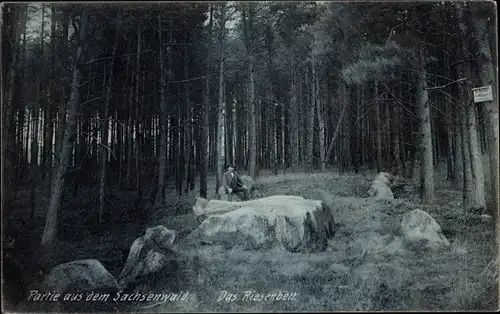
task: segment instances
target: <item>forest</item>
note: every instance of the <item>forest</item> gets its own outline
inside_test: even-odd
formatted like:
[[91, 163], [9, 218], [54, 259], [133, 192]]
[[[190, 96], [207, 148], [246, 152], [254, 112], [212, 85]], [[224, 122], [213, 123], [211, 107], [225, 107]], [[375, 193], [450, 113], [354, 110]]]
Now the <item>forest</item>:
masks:
[[[456, 201], [456, 218], [472, 229], [480, 225], [479, 216], [492, 219], [489, 238], [480, 238], [491, 249], [483, 250], [486, 265], [496, 254], [499, 199], [499, 144], [497, 82], [497, 28], [496, 3], [489, 1], [393, 2], [189, 2], [115, 4], [7, 3], [2, 5], [2, 188], [3, 259], [14, 259], [12, 279], [2, 280], [3, 289], [13, 290], [11, 299], [27, 300], [27, 285], [40, 281], [55, 265], [83, 258], [98, 258], [112, 273], [125, 262], [130, 244], [148, 228], [162, 223], [170, 229], [185, 230], [179, 219], [190, 212], [196, 197], [216, 198], [226, 168], [233, 163], [238, 172], [252, 178], [261, 197], [276, 187], [283, 195], [302, 195], [292, 186], [304, 180], [320, 180], [304, 190], [326, 189], [337, 178], [361, 178], [365, 184], [381, 172], [388, 173], [414, 187], [413, 206], [434, 209], [444, 232], [439, 216], [449, 214], [446, 206]], [[304, 301], [303, 310], [354, 309], [383, 309], [433, 306], [447, 310], [451, 303], [426, 304], [423, 291], [418, 302], [399, 295], [391, 305], [325, 304]], [[497, 305], [498, 298], [486, 292], [466, 305], [454, 295], [459, 308]], [[473, 88], [491, 86], [491, 98], [477, 100]], [[443, 185], [454, 197], [444, 198]], [[303, 178], [295, 182], [275, 178], [295, 178]], [[275, 182], [268, 192], [262, 187]]]

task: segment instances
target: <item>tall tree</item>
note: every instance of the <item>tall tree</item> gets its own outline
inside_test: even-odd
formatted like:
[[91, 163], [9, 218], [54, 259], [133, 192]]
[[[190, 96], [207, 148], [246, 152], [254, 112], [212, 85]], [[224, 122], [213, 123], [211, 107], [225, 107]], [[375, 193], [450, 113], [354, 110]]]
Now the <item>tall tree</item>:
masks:
[[141, 119], [140, 114], [142, 105], [139, 102], [140, 96], [140, 88], [141, 66], [142, 40], [143, 34], [143, 30], [142, 25], [139, 25], [137, 29], [137, 43], [135, 79], [135, 98], [134, 102], [135, 106], [134, 137], [136, 178], [135, 182], [136, 184], [136, 188], [135, 209], [139, 211], [142, 198], [141, 171], [141, 149], [142, 145], [141, 138], [140, 121]]
[[469, 181], [466, 180], [466, 186], [463, 193], [468, 193], [466, 200], [465, 209], [474, 211], [479, 210], [483, 210], [485, 207], [484, 182], [484, 175], [482, 165], [482, 158], [479, 146], [477, 125], [476, 118], [476, 110], [470, 94], [471, 87], [469, 82], [470, 72], [469, 57], [470, 53], [467, 36], [468, 32], [466, 24], [466, 12], [461, 4], [457, 4], [457, 18], [459, 23], [460, 39], [460, 47], [462, 58], [461, 62], [456, 64], [458, 68], [457, 72], [464, 81], [459, 85], [461, 100], [465, 115], [464, 120], [466, 124], [466, 135], [464, 134], [468, 140], [464, 142], [470, 164], [470, 176]]
[[376, 169], [378, 173], [382, 171], [382, 127], [380, 107], [379, 94], [379, 82], [376, 80], [374, 83], [374, 96], [373, 94], [375, 105], [374, 103], [375, 108], [376, 142]]
[[310, 78], [307, 83], [310, 87], [310, 93], [309, 97], [310, 103], [307, 114], [307, 162], [308, 170], [312, 171], [314, 167], [314, 125], [315, 119], [316, 97], [316, 85], [315, 81], [316, 75], [316, 70], [314, 60], [311, 60], [310, 66], [307, 67], [312, 69], [312, 74]]
[[[65, 79], [70, 80], [70, 68], [68, 50], [68, 46], [69, 24], [70, 19], [68, 10], [63, 9], [62, 26], [62, 35], [60, 49], [60, 55], [64, 54], [62, 62], [63, 66], [58, 82], [59, 86], [61, 86], [61, 90], [62, 96], [58, 107], [58, 113], [55, 143], [55, 154], [56, 158], [59, 157], [63, 140], [66, 121], [67, 107], [67, 93], [68, 89]], [[60, 162], [57, 158], [57, 164]]]
[[53, 111], [56, 98], [54, 79], [56, 53], [55, 49], [56, 45], [56, 25], [57, 21], [56, 16], [56, 9], [54, 5], [51, 5], [51, 31], [50, 60], [49, 79], [48, 81], [49, 85], [47, 89], [47, 97], [48, 101], [47, 106], [47, 115], [45, 135], [45, 142], [44, 146], [45, 150], [45, 165], [46, 169], [43, 174], [46, 175], [47, 179], [48, 194], [50, 195], [52, 171], [53, 155], [52, 156], [53, 146], [53, 140], [54, 122]]
[[84, 48], [87, 38], [88, 22], [88, 13], [86, 8], [83, 8], [79, 20], [79, 29], [77, 29], [78, 39], [76, 52], [74, 60], [68, 116], [59, 158], [59, 163], [55, 170], [56, 171], [53, 177], [53, 185], [46, 220], [44, 231], [41, 242], [42, 247], [50, 248], [54, 241], [57, 233], [58, 223], [58, 214], [61, 204], [60, 200], [64, 186], [64, 177], [71, 161], [71, 155], [75, 138], [75, 128], [77, 121], [77, 117], [80, 100], [80, 94], [79, 87], [81, 79], [81, 73], [84, 62]]
[[320, 156], [319, 157], [321, 162], [320, 167], [320, 172], [326, 172], [325, 147], [325, 128], [324, 113], [322, 105], [320, 89], [320, 80], [318, 75], [316, 75], [315, 83], [316, 85], [316, 107], [317, 111], [318, 129], [318, 138], [319, 152]]
[[185, 192], [188, 193], [191, 183], [192, 179], [191, 175], [192, 169], [193, 146], [192, 129], [192, 113], [193, 109], [191, 103], [189, 89], [189, 75], [188, 60], [189, 62], [188, 54], [188, 50], [189, 34], [186, 30], [184, 41], [185, 39], [184, 54], [184, 72], [185, 82], [184, 86], [185, 92], [185, 97], [184, 95], [186, 106], [186, 120], [184, 124], [185, 125], [186, 143], [186, 164], [185, 171], [186, 183], [186, 187]]
[[164, 62], [165, 52], [162, 36], [162, 31], [163, 33], [161, 16], [158, 14], [158, 37], [159, 47], [160, 79], [160, 99], [159, 138], [159, 143], [158, 147], [159, 151], [157, 155], [158, 157], [157, 164], [158, 162], [158, 186], [156, 196], [156, 206], [160, 206], [164, 204], [165, 200], [166, 163], [167, 157], [167, 134], [168, 110], [166, 96], [166, 80], [165, 78], [166, 74]]
[[255, 61], [254, 50], [254, 11], [253, 2], [247, 2], [243, 11], [243, 17], [245, 37], [245, 41], [247, 53], [248, 73], [248, 94], [249, 116], [249, 174], [252, 178], [256, 178], [257, 172], [257, 140], [256, 117], [255, 90], [255, 80], [254, 65]]
[[207, 49], [206, 74], [204, 96], [204, 106], [202, 110], [202, 126], [200, 151], [201, 156], [200, 173], [200, 196], [206, 198], [207, 196], [207, 171], [209, 160], [209, 155], [207, 152], [208, 145], [209, 127], [210, 99], [210, 75], [212, 52], [212, 40], [213, 18], [213, 12], [214, 8], [213, 5], [209, 5], [210, 8], [208, 30]]
[[487, 25], [496, 19], [491, 17], [491, 13], [494, 12], [494, 8], [488, 9], [495, 4], [485, 2], [483, 3], [474, 3], [474, 12], [478, 15], [471, 19], [473, 27], [472, 29], [477, 48], [478, 75], [479, 83], [483, 86], [491, 86], [493, 93], [493, 100], [480, 103], [486, 120], [488, 140], [489, 144], [490, 178], [491, 193], [493, 201], [491, 208], [494, 216], [497, 216], [497, 210], [500, 204], [499, 171], [499, 157], [500, 153], [499, 146], [499, 128], [498, 97], [494, 66], [493, 57], [495, 53], [493, 49], [495, 47], [490, 45], [490, 37], [495, 25]]
[[420, 149], [419, 153], [420, 159], [420, 181], [421, 197], [423, 202], [432, 202], [435, 197], [435, 191], [434, 172], [433, 157], [432, 134], [431, 125], [430, 106], [427, 87], [427, 67], [424, 47], [419, 47], [417, 54], [419, 69], [417, 80], [417, 93], [416, 98], [419, 110], [420, 140]]
[[106, 206], [106, 194], [107, 174], [108, 152], [111, 148], [108, 146], [109, 136], [109, 115], [112, 92], [112, 87], [114, 83], [115, 75], [115, 61], [117, 54], [122, 18], [118, 15], [116, 23], [115, 39], [113, 44], [111, 60], [109, 68], [109, 73], [104, 106], [103, 110], [103, 114], [100, 121], [101, 125], [100, 152], [100, 185], [99, 208], [99, 223], [104, 223], [106, 218], [109, 217]]
[[[37, 77], [37, 103], [33, 108], [34, 123], [32, 136], [31, 149], [31, 170], [30, 174], [31, 180], [30, 201], [31, 209], [31, 219], [33, 220], [35, 216], [36, 204], [36, 191], [39, 174], [39, 131], [40, 128], [39, 123], [41, 123], [40, 112], [41, 107], [46, 107], [47, 103], [43, 91], [44, 78], [43, 73], [45, 73], [44, 68], [44, 39], [45, 17], [45, 4], [42, 2], [41, 9], [41, 25], [40, 48], [40, 64], [39, 62], [40, 71]], [[42, 162], [45, 162], [44, 154], [42, 154]], [[47, 113], [45, 109], [43, 113]]]
[[222, 181], [223, 167], [225, 159], [224, 154], [225, 150], [224, 145], [224, 127], [225, 123], [224, 110], [224, 83], [225, 85], [224, 76], [225, 51], [226, 19], [226, 3], [222, 3], [220, 6], [219, 27], [220, 27], [219, 42], [220, 47], [219, 56], [219, 100], [217, 112], [217, 136], [216, 140], [217, 146], [216, 151], [217, 175], [216, 190], [218, 191]]
[[20, 39], [22, 30], [25, 26], [26, 22], [26, 15], [27, 5], [21, 5], [16, 8], [11, 8], [10, 15], [12, 28], [11, 33], [12, 35], [11, 60], [8, 64], [8, 70], [6, 84], [2, 84], [2, 92], [4, 99], [2, 100], [5, 105], [2, 111], [2, 144], [1, 153], [2, 161], [1, 165], [2, 169], [2, 181], [1, 179], [2, 198], [1, 198], [3, 214], [8, 217], [12, 207], [12, 203], [15, 197], [14, 189], [15, 185], [15, 165], [16, 155], [14, 139], [15, 140], [14, 110], [14, 97], [16, 76], [19, 70], [20, 51]]

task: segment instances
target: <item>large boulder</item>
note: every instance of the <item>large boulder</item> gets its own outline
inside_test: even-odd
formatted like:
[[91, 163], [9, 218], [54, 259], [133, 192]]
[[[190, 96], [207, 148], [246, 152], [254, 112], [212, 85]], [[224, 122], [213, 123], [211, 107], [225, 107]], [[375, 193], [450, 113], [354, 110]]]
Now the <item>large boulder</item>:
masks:
[[404, 215], [402, 221], [400, 229], [404, 245], [409, 249], [416, 251], [426, 251], [424, 250], [438, 251], [449, 248], [450, 244], [446, 237], [444, 236], [440, 226], [433, 218], [433, 217], [423, 210], [416, 209]]
[[193, 209], [196, 215], [207, 217], [195, 232], [196, 237], [204, 243], [224, 245], [226, 247], [242, 246], [246, 249], [256, 249], [276, 247], [281, 247], [293, 252], [316, 252], [325, 250], [328, 240], [333, 236], [335, 229], [334, 218], [328, 206], [324, 202], [317, 200], [310, 200], [297, 196], [278, 195], [244, 202], [229, 202], [217, 200], [206, 200], [198, 199]]
[[30, 289], [28, 297], [18, 310], [21, 312], [57, 312], [61, 313], [80, 312], [117, 312], [116, 303], [109, 301], [121, 288], [115, 278], [105, 268], [98, 260], [92, 259], [74, 261], [58, 265], [52, 269], [41, 283]]
[[160, 225], [155, 227], [147, 229], [144, 235], [135, 240], [131, 246], [127, 260], [121, 272], [118, 277], [119, 282], [121, 286], [126, 287], [140, 278], [146, 275], [154, 273], [162, 269], [171, 261], [171, 257], [178, 254], [177, 249], [172, 245], [176, 237], [176, 232]]
[[89, 291], [108, 291], [119, 290], [120, 287], [117, 281], [105, 268], [98, 260], [92, 259], [88, 259], [86, 260], [79, 260], [58, 265], [46, 276], [40, 287], [40, 291], [45, 292], [54, 292], [62, 294], [69, 293], [81, 293]]

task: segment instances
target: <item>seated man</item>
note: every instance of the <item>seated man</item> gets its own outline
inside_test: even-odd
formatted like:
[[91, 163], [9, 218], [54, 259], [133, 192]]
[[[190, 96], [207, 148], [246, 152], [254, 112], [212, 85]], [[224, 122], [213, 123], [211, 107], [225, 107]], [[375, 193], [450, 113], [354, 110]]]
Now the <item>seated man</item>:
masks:
[[228, 199], [230, 202], [232, 197], [231, 197], [233, 193], [238, 193], [244, 201], [249, 200], [249, 191], [248, 187], [244, 185], [242, 180], [239, 174], [235, 170], [234, 165], [230, 165], [227, 172], [224, 173], [222, 177], [222, 184], [219, 190], [219, 195], [226, 194], [229, 196]]

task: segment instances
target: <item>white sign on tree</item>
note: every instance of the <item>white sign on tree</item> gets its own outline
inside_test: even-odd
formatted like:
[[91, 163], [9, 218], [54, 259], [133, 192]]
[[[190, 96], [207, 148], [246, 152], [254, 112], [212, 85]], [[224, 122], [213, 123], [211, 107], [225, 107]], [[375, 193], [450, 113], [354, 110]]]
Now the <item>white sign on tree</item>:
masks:
[[493, 101], [492, 86], [482, 86], [484, 87], [480, 87], [474, 88], [472, 89], [474, 97], [474, 102], [476, 103], [488, 101]]

